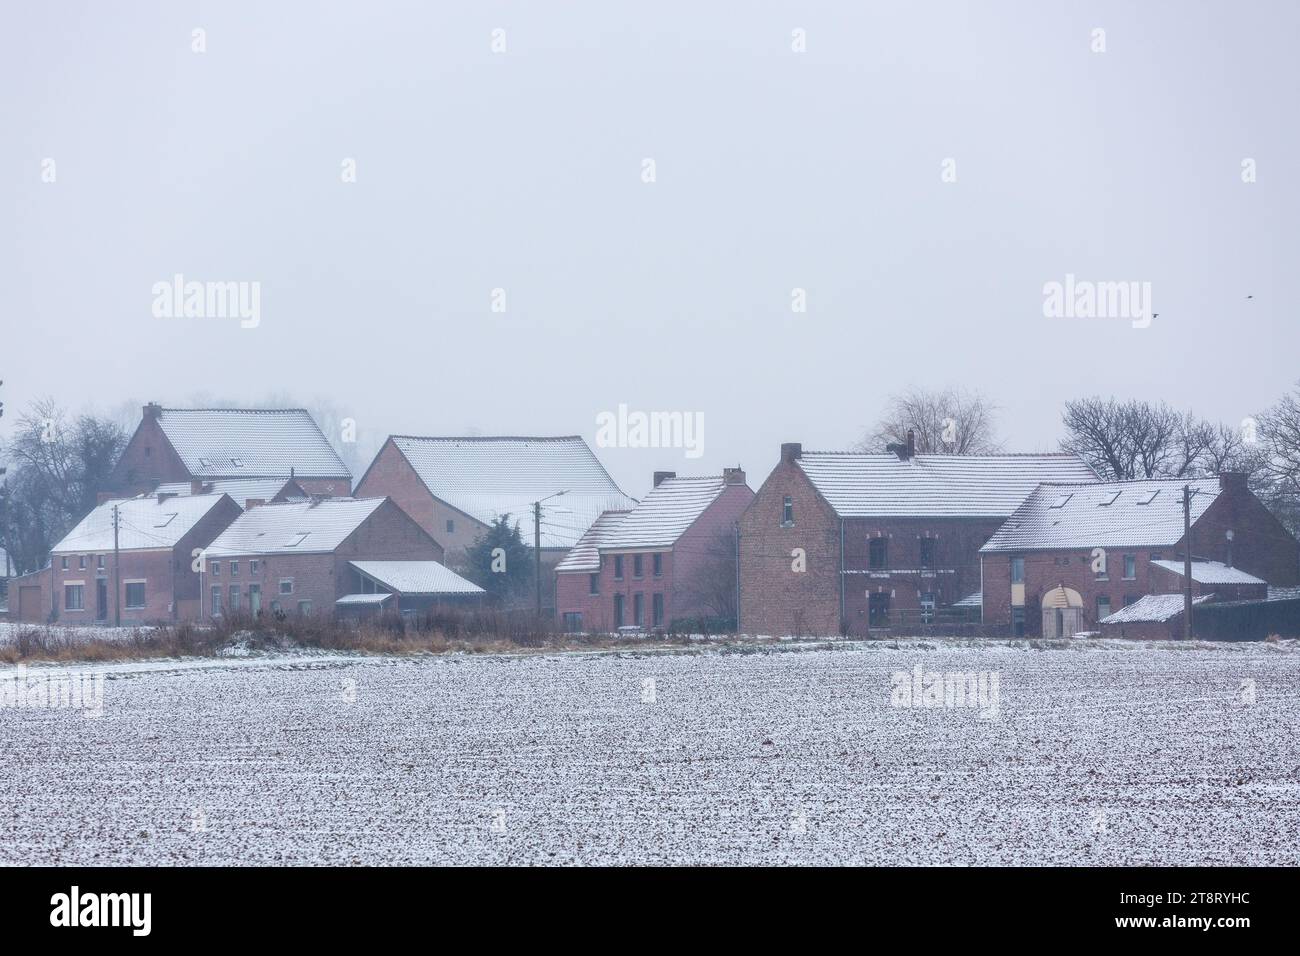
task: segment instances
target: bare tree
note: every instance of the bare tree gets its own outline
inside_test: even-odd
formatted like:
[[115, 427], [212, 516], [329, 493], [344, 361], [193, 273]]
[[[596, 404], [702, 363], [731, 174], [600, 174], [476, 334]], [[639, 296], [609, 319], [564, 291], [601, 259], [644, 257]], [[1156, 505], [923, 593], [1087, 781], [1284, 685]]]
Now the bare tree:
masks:
[[1114, 480], [1160, 477], [1182, 477], [1204, 470], [1213, 462], [1231, 455], [1234, 445], [1228, 444], [1220, 427], [1198, 419], [1190, 412], [1179, 412], [1163, 403], [1093, 397], [1066, 402], [1063, 420], [1068, 435], [1061, 443], [1062, 450], [1077, 454], [1105, 479]]
[[736, 538], [734, 529], [720, 529], [705, 542], [703, 559], [696, 574], [690, 577], [685, 587], [686, 604], [702, 607], [712, 616], [723, 620], [734, 621], [737, 616], [737, 573]]
[[1266, 411], [1257, 415], [1254, 430], [1248, 437], [1255, 440], [1246, 443], [1256, 465], [1254, 476], [1258, 494], [1293, 533], [1300, 533], [1300, 382], [1296, 387]]
[[978, 455], [996, 453], [1002, 449], [996, 437], [996, 408], [980, 393], [949, 388], [935, 391], [914, 387], [890, 397], [882, 418], [853, 448], [858, 451], [881, 452], [890, 444], [906, 444], [908, 430], [914, 432], [916, 452], [922, 454]]

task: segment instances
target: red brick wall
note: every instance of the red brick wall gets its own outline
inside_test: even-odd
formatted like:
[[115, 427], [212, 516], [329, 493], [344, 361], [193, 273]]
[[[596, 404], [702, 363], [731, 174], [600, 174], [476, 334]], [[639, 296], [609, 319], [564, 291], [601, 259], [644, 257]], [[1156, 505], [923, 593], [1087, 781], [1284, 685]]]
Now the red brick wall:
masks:
[[[831, 635], [840, 633], [839, 519], [796, 464], [783, 461], [768, 476], [740, 518], [741, 631], [750, 634], [789, 635]], [[783, 498], [788, 495], [794, 499], [794, 526], [782, 528]], [[806, 552], [806, 572], [792, 571], [792, 550], [801, 547]]]
[[[666, 619], [670, 624], [674, 619], [713, 615], [718, 613], [705, 605], [712, 599], [708, 593], [717, 578], [718, 552], [724, 545], [729, 553], [735, 553], [735, 526], [756, 495], [746, 484], [727, 484], [722, 492], [675, 542], [670, 566], [663, 572], [670, 582], [670, 591], [666, 598]], [[734, 583], [728, 581], [729, 591], [734, 593]]]
[[[52, 574], [57, 618], [60, 624], [114, 624], [114, 555], [109, 551], [98, 553], [57, 553], [52, 556]], [[123, 625], [131, 625], [170, 621], [172, 613], [175, 556], [171, 549], [131, 550], [121, 552], [118, 573], [121, 595], [121, 621]], [[145, 607], [128, 609], [126, 602], [126, 583], [135, 580], [145, 580]], [[71, 610], [66, 607], [66, 586], [75, 583], [83, 584], [84, 606], [82, 610]], [[100, 578], [105, 581], [106, 593], [105, 615], [97, 618], [97, 582]], [[104, 568], [97, 568], [99, 554], [104, 558]], [[67, 571], [62, 568], [64, 557], [68, 563]], [[80, 568], [80, 561], [84, 556], [85, 568]]]
[[[1300, 548], [1295, 539], [1255, 496], [1243, 487], [1230, 483], [1192, 528], [1192, 555], [1229, 563], [1275, 586], [1292, 586], [1300, 584]], [[1226, 537], [1227, 530], [1233, 530], [1234, 538], [1230, 545]]]
[[107, 480], [105, 490], [126, 496], [138, 494], [152, 490], [159, 482], [189, 481], [191, 476], [165, 435], [155, 418], [145, 415]]

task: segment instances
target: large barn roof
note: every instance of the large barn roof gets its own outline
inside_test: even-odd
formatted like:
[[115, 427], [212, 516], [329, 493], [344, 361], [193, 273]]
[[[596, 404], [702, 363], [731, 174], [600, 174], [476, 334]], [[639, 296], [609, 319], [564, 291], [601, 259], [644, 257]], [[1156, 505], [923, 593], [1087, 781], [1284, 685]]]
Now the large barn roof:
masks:
[[158, 424], [190, 473], [197, 478], [227, 478], [288, 477], [291, 472], [298, 478], [351, 478], [350, 472], [308, 412], [303, 409], [238, 409], [222, 408], [188, 409], [160, 408], [157, 412]]

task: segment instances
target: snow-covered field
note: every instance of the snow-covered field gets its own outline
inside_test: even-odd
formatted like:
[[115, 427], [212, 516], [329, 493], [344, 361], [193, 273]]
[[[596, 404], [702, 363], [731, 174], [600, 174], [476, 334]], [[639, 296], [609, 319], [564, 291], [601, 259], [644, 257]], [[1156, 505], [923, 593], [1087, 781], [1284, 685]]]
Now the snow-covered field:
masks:
[[[103, 716], [91, 719], [71, 709], [0, 709], [0, 864], [492, 863], [947, 863], [1300, 864], [1300, 650], [1293, 644], [1188, 648], [1085, 643], [1063, 650], [905, 643], [815, 650], [370, 659], [307, 655], [185, 663], [102, 665], [78, 673], [103, 674]], [[891, 706], [892, 674], [975, 671], [998, 677], [996, 717], [976, 708]]]

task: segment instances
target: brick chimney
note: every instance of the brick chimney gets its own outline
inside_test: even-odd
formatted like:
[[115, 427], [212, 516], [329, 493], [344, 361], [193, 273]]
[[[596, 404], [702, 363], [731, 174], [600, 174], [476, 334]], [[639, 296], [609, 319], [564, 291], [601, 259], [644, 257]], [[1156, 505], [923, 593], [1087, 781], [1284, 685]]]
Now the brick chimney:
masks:
[[658, 487], [664, 480], [677, 477], [675, 471], [655, 471], [653, 475], [653, 486]]
[[155, 402], [151, 402], [143, 406], [143, 416], [146, 420], [159, 418], [162, 410], [161, 405]]
[[915, 435], [914, 430], [908, 429], [906, 437], [906, 443], [891, 443], [886, 446], [886, 452], [896, 454], [900, 461], [907, 461], [915, 456]]
[[1247, 478], [1246, 472], [1226, 471], [1219, 474], [1220, 487], [1222, 491], [1227, 492], [1241, 493], [1248, 491]]
[[724, 467], [723, 472], [724, 483], [730, 485], [742, 485], [746, 483], [746, 478], [745, 473], [739, 465], [733, 468]]
[[793, 442], [791, 443], [783, 443], [781, 446], [781, 463], [792, 463], [802, 457], [802, 447], [801, 443]]
[[190, 495], [202, 495], [204, 492], [204, 482], [200, 479], [192, 479], [190, 483]]
[[250, 498], [245, 501], [245, 511], [249, 511], [256, 507], [261, 506], [265, 504], [265, 499], [257, 498]]

